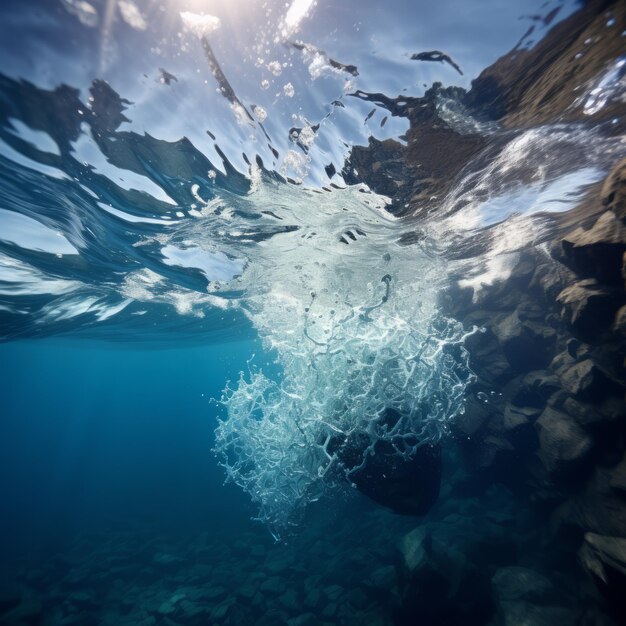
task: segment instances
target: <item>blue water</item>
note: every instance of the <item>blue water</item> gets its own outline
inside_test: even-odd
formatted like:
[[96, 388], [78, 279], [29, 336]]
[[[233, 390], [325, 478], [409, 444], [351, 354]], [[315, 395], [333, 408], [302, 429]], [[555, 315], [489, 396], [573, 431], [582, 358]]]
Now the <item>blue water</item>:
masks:
[[5, 344], [0, 349], [3, 371], [0, 391], [2, 398], [0, 490], [2, 494], [0, 544], [4, 558], [36, 553], [39, 548], [53, 549], [55, 542], [67, 540], [86, 528], [101, 528], [111, 524], [134, 524], [147, 521], [162, 529], [198, 530], [245, 524], [253, 511], [240, 490], [223, 486], [224, 477], [211, 453], [217, 408], [209, 403], [212, 397], [219, 397], [224, 380], [237, 377], [242, 364], [258, 346], [251, 342], [164, 349], [139, 349], [96, 342], [58, 339]]
[[[449, 95], [438, 100], [434, 109], [460, 135], [479, 134], [485, 148], [456, 177], [436, 213], [424, 221], [371, 190], [344, 166], [351, 148], [389, 139], [405, 144], [408, 120], [384, 107], [378, 95], [422, 97], [434, 82], [467, 89], [480, 72], [513, 47], [532, 48], [549, 30], [541, 18], [556, 9], [554, 25], [580, 8], [577, 2], [413, 2], [405, 0], [350, 2], [233, 2], [96, 0], [5, 0], [0, 12], [0, 624], [171, 626], [177, 624], [412, 625], [418, 611], [426, 624], [492, 624], [496, 612], [490, 582], [496, 567], [541, 562], [540, 527], [526, 499], [507, 487], [466, 473], [452, 428], [477, 390], [466, 342], [486, 329], [454, 319], [441, 303], [460, 286], [480, 290], [508, 277], [526, 249], [552, 241], [564, 215], [625, 151], [619, 138], [575, 122], [512, 131], [469, 114]], [[455, 545], [446, 556], [456, 602], [440, 602], [443, 582], [432, 572], [417, 583], [403, 579], [400, 548], [423, 523], [433, 525], [434, 545]], [[581, 92], [581, 106], [600, 107], [623, 96], [620, 64], [600, 80], [598, 93]], [[444, 50], [455, 63], [415, 62], [412, 53]], [[559, 603], [580, 602], [568, 596], [568, 576], [558, 579]], [[399, 475], [411, 505], [385, 486]], [[479, 400], [502, 391], [480, 387]]]

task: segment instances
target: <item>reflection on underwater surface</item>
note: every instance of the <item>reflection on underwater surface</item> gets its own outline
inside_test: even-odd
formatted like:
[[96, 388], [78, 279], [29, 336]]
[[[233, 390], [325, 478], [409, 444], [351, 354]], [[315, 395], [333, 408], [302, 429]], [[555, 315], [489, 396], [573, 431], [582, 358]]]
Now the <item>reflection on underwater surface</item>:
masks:
[[[523, 623], [608, 623], [621, 617], [623, 506], [624, 291], [622, 259], [626, 246], [623, 186], [625, 69], [623, 53], [625, 9], [620, 2], [476, 3], [328, 5], [322, 2], [208, 3], [61, 0], [23, 5], [12, 0], [1, 7], [0, 57], [0, 332], [3, 360], [14, 372], [4, 382], [8, 449], [5, 475], [25, 477], [7, 486], [7, 537], [16, 536], [22, 553], [33, 536], [47, 534], [29, 521], [45, 513], [66, 530], [68, 543], [50, 530], [46, 547], [69, 554], [21, 571], [22, 590], [8, 590], [0, 622], [57, 623]], [[217, 488], [223, 473], [251, 497], [255, 511], [237, 490]], [[66, 460], [70, 469], [57, 475], [60, 491], [43, 492]], [[55, 578], [55, 592], [38, 599], [34, 591]], [[128, 578], [140, 581], [125, 600], [119, 591]], [[119, 518], [122, 529], [93, 522], [97, 517]], [[284, 543], [272, 549], [263, 534], [267, 529]], [[50, 451], [30, 445], [51, 433]], [[13, 507], [30, 490], [33, 503]], [[251, 513], [267, 527], [247, 526]], [[65, 424], [68, 442], [53, 433]], [[355, 550], [354, 534], [368, 546]]]

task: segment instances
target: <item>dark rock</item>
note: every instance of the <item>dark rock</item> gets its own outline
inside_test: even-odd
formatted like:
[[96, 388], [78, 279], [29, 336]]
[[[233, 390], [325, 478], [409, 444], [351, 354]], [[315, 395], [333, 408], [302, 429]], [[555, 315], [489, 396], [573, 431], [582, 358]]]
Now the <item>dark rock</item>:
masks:
[[544, 576], [533, 570], [518, 566], [511, 566], [498, 569], [492, 579], [492, 585], [494, 589], [494, 594], [498, 602], [522, 601], [532, 603], [545, 603], [554, 598], [554, 588], [551, 582]]
[[210, 616], [209, 623], [219, 622], [225, 618], [228, 614], [231, 608], [236, 602], [235, 598], [231, 598], [228, 599], [213, 607], [210, 611]]
[[374, 570], [366, 580], [364, 584], [367, 588], [376, 591], [387, 591], [393, 588], [396, 584], [397, 576], [395, 567], [390, 565], [388, 566], [384, 566]]
[[410, 575], [426, 565], [428, 558], [427, 550], [431, 541], [427, 526], [419, 526], [402, 537], [398, 545], [401, 566], [406, 573]]
[[614, 166], [604, 182], [601, 192], [601, 202], [604, 208], [614, 213], [621, 220], [626, 222], [626, 159], [622, 159], [618, 164]]
[[[411, 515], [424, 515], [438, 499], [441, 480], [441, 448], [436, 444], [424, 444], [409, 458], [400, 457], [396, 451], [388, 442], [378, 441], [375, 445], [375, 454], [368, 455], [363, 466], [352, 473], [350, 478], [359, 491], [373, 500], [399, 513]], [[361, 456], [353, 457], [354, 451], [350, 446], [341, 454], [342, 461], [349, 467], [355, 467]]]
[[615, 476], [615, 467], [596, 467], [593, 473], [582, 485], [578, 482], [577, 493], [571, 496], [556, 509], [552, 520], [555, 529], [568, 528], [573, 528], [605, 535], [618, 536], [626, 536], [626, 499], [621, 491], [611, 486], [611, 482]]
[[304, 613], [295, 618], [292, 618], [287, 621], [287, 626], [316, 626], [319, 624], [319, 620], [315, 614], [308, 612], [309, 613]]
[[419, 527], [403, 537], [398, 546], [400, 559], [400, 570], [403, 576], [402, 601], [393, 622], [400, 625], [420, 623], [429, 624], [486, 623], [492, 612], [491, 591], [488, 578], [474, 566], [472, 556], [465, 551], [463, 542], [454, 541], [458, 536], [453, 525], [439, 524], [432, 528]]
[[504, 354], [494, 334], [488, 328], [483, 332], [478, 332], [467, 337], [465, 344], [470, 356], [471, 367], [483, 384], [490, 386], [500, 385], [514, 376], [514, 372]]
[[517, 310], [509, 315], [493, 328], [495, 334], [507, 359], [513, 368], [519, 371], [526, 371], [540, 368], [548, 364], [556, 336], [554, 329], [534, 322], [521, 320]]
[[618, 465], [611, 469], [611, 474], [609, 483], [610, 487], [619, 491], [626, 493], [626, 456]]
[[538, 265], [530, 284], [530, 289], [537, 289], [541, 290], [548, 300], [553, 301], [563, 289], [575, 282], [578, 278], [574, 272], [561, 263], [548, 258], [545, 262]]
[[323, 593], [329, 601], [336, 601], [343, 595], [344, 589], [340, 586], [336, 584], [327, 586], [323, 589]]
[[626, 337], [626, 305], [623, 305], [617, 312], [614, 319], [613, 327], [612, 327], [615, 332], [619, 334], [623, 337]]
[[539, 440], [539, 446], [538, 457], [550, 477], [555, 478], [562, 474], [567, 473], [579, 468], [586, 461], [593, 446], [591, 438], [571, 417], [564, 413], [548, 407], [542, 413], [536, 424]]
[[582, 426], [586, 428], [594, 428], [598, 426], [616, 423], [624, 417], [624, 404], [621, 398], [613, 397], [606, 400], [600, 404], [596, 403], [583, 403], [571, 397], [567, 397], [562, 405], [563, 410], [570, 415]]
[[293, 588], [289, 588], [282, 594], [278, 597], [278, 601], [287, 609], [292, 612], [296, 612], [299, 607], [299, 602], [298, 595]]
[[624, 303], [625, 297], [623, 291], [599, 285], [595, 279], [584, 279], [565, 289], [557, 296], [557, 300], [563, 307], [562, 316], [572, 328], [573, 332], [582, 337], [593, 337], [612, 326], [617, 309]]
[[264, 581], [260, 586], [260, 591], [264, 593], [274, 594], [278, 595], [284, 592], [284, 581], [278, 576], [271, 576]]
[[[443, 199], [452, 188], [455, 176], [485, 146], [485, 138], [477, 133], [459, 133], [441, 117], [438, 105], [440, 98], [450, 98], [458, 101], [464, 94], [464, 90], [452, 87], [446, 89], [439, 83], [435, 83], [419, 98], [404, 96], [390, 98], [382, 94], [358, 91], [351, 95], [387, 108], [394, 115], [408, 118], [410, 126], [405, 136], [406, 145], [392, 139], [380, 141], [370, 136], [367, 147], [354, 146], [342, 172], [345, 181], [350, 184], [361, 181], [366, 182], [374, 191], [394, 197], [390, 210], [395, 214], [424, 215], [441, 204]], [[449, 145], [454, 145], [455, 149], [450, 152]]]
[[476, 462], [479, 468], [484, 469], [497, 470], [502, 464], [507, 465], [507, 461], [511, 454], [515, 452], [515, 449], [511, 442], [504, 437], [494, 435], [490, 435], [481, 440], [476, 459]]
[[576, 271], [580, 276], [595, 278], [602, 283], [619, 286], [623, 284], [621, 273], [622, 258], [626, 248], [626, 228], [613, 212], [606, 210], [589, 230], [585, 230], [580, 227], [565, 236], [562, 241], [562, 245], [565, 259]]
[[195, 623], [199, 621], [202, 621], [209, 616], [210, 610], [209, 606], [203, 605], [193, 601], [185, 599], [182, 599], [178, 604], [178, 616], [181, 617], [179, 621], [185, 624]]
[[626, 538], [620, 537], [605, 536], [589, 532], [585, 534], [583, 545], [579, 552], [579, 558], [584, 567], [590, 574], [598, 586], [613, 614], [618, 618], [621, 624], [626, 612], [626, 595], [624, 591], [626, 587]]
[[470, 437], [483, 428], [484, 424], [494, 415], [494, 409], [490, 404], [480, 401], [473, 395], [468, 397], [465, 406], [463, 413], [457, 416], [453, 424], [454, 431], [460, 436]]
[[571, 393], [583, 400], [596, 401], [600, 400], [610, 394], [619, 392], [619, 388], [608, 376], [601, 368], [590, 359], [586, 359], [567, 367], [562, 367], [559, 372], [559, 376], [564, 388]]
[[578, 616], [577, 612], [569, 608], [560, 606], [537, 606], [531, 603], [523, 602], [504, 602], [498, 608], [498, 613], [503, 626], [554, 626], [558, 624], [560, 626], [576, 626], [578, 623]]
[[521, 407], [508, 403], [507, 403], [503, 417], [502, 424], [504, 431], [516, 431], [529, 426], [538, 418], [541, 413], [541, 409], [534, 407]]
[[553, 393], [562, 387], [556, 375], [548, 370], [537, 370], [527, 373], [519, 384], [511, 401], [518, 406], [524, 406], [536, 408], [541, 408], [545, 407], [547, 400]]

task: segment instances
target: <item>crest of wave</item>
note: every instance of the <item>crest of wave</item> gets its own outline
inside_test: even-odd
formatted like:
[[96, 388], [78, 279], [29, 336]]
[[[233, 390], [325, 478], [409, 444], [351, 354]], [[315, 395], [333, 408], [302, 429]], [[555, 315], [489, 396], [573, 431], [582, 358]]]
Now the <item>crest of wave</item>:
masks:
[[[390, 442], [398, 455], [409, 457], [423, 443], [438, 441], [448, 431], [450, 422], [463, 410], [464, 389], [472, 379], [463, 345], [464, 331], [459, 324], [442, 316], [437, 307], [437, 292], [445, 278], [444, 265], [422, 245], [402, 246], [396, 243], [405, 227], [385, 212], [381, 199], [350, 189], [321, 194], [275, 185], [259, 185], [248, 201], [294, 227], [247, 250], [249, 263], [240, 280], [245, 292], [243, 305], [269, 351], [275, 354], [282, 375], [275, 381], [257, 368], [242, 374], [235, 385], [228, 384], [221, 400], [228, 416], [217, 425], [215, 449], [230, 479], [247, 491], [259, 507], [259, 516], [277, 536], [298, 521], [306, 505], [342, 485], [350, 485], [350, 474], [364, 463], [378, 441]], [[350, 464], [345, 462], [340, 451], [351, 445]], [[399, 417], [390, 423], [390, 411]]]

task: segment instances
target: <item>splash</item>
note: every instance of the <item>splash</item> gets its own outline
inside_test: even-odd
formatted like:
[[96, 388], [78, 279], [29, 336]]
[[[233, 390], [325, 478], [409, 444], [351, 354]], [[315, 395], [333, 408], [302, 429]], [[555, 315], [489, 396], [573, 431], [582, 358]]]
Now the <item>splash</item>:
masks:
[[[295, 227], [258, 246], [239, 281], [246, 294], [241, 303], [270, 353], [274, 354], [282, 375], [274, 379], [254, 367], [226, 389], [221, 400], [228, 416], [218, 424], [215, 449], [230, 479], [246, 491], [259, 508], [259, 517], [277, 536], [299, 520], [307, 504], [350, 482], [351, 474], [362, 466], [378, 441], [389, 442], [398, 455], [408, 459], [422, 445], [444, 437], [453, 418], [463, 411], [464, 391], [472, 378], [463, 344], [465, 333], [459, 324], [443, 317], [437, 308], [437, 293], [445, 274], [441, 261], [418, 246], [403, 247], [396, 243], [404, 228], [384, 211], [383, 199], [350, 188], [321, 194], [264, 182], [249, 197], [256, 207], [271, 207], [275, 220], [288, 220]], [[352, 463], [346, 465], [340, 452], [350, 446]], [[390, 422], [390, 412], [399, 417]]]

